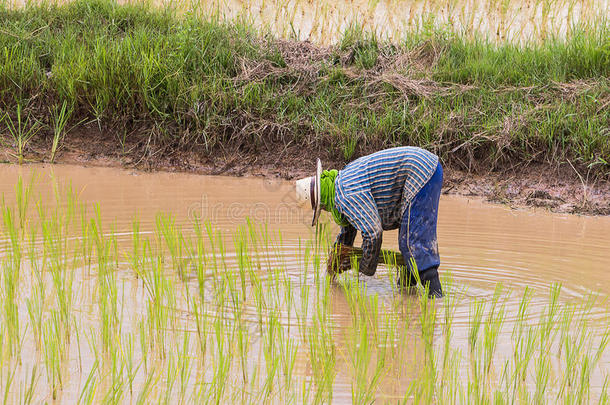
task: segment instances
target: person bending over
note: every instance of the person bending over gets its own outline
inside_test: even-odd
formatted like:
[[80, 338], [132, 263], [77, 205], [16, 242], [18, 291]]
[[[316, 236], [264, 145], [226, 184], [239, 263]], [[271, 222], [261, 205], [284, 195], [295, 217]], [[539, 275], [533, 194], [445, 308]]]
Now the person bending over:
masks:
[[350, 253], [357, 231], [361, 231], [362, 243], [362, 257], [359, 263], [359, 272], [370, 277], [375, 274], [379, 258], [384, 230], [399, 229], [398, 243], [406, 266], [399, 266], [398, 283], [400, 287], [410, 287], [416, 285], [415, 268], [423, 285], [428, 288], [429, 296], [439, 298], [443, 296], [438, 270], [440, 263], [436, 231], [439, 201], [443, 178], [443, 170], [437, 155], [417, 147], [406, 146], [383, 150], [357, 159], [348, 164], [341, 170], [322, 170], [321, 161], [317, 159], [317, 171], [315, 176], [297, 180], [296, 184], [297, 200], [302, 202], [309, 201], [314, 212], [312, 226], [316, 224], [321, 209], [328, 211], [341, 229], [329, 258], [330, 270], [333, 274], [350, 268]]

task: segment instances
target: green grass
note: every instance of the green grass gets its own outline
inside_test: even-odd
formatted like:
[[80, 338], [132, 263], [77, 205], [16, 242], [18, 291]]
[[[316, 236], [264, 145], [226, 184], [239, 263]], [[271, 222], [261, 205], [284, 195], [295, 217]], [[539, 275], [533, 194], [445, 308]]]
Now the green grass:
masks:
[[282, 152], [299, 154], [304, 148], [334, 161], [342, 161], [386, 147], [406, 144], [424, 146], [440, 154], [446, 164], [461, 168], [487, 170], [534, 162], [554, 167], [569, 163], [607, 179], [610, 174], [610, 40], [608, 20], [600, 20], [591, 28], [574, 27], [568, 38], [554, 38], [524, 44], [496, 43], [437, 29], [404, 32], [402, 42], [387, 43], [356, 28], [349, 29], [337, 45], [326, 49], [299, 42], [287, 44], [238, 21], [229, 23], [211, 15], [207, 20], [143, 5], [120, 5], [108, 0], [70, 2], [64, 5], [31, 5], [19, 10], [0, 5], [0, 111], [8, 114], [0, 133], [20, 157], [29, 145], [14, 139], [14, 122], [22, 122], [19, 131], [45, 140], [49, 147], [49, 160], [53, 160], [63, 138], [90, 133], [86, 128], [96, 127], [123, 152], [126, 145], [152, 145], [170, 151], [196, 150], [202, 156], [213, 156], [230, 148], [248, 156]]

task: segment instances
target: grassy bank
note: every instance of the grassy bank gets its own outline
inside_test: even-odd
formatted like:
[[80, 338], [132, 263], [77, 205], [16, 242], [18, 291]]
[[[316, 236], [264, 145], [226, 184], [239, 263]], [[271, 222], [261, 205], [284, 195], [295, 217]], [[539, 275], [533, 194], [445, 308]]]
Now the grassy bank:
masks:
[[300, 155], [303, 150], [337, 161], [349, 159], [385, 147], [408, 144], [426, 147], [440, 154], [447, 165], [475, 170], [499, 169], [534, 162], [551, 166], [572, 165], [582, 172], [589, 171], [599, 178], [610, 179], [610, 25], [600, 20], [595, 29], [573, 30], [570, 37], [517, 46], [509, 43], [498, 45], [437, 30], [404, 33], [404, 41], [390, 45], [357, 29], [349, 30], [335, 47], [317, 47], [309, 43], [278, 40], [238, 22], [227, 23], [213, 17], [208, 21], [142, 5], [120, 6], [110, 1], [77, 1], [61, 6], [32, 6], [17, 10], [0, 7], [0, 107], [5, 114], [0, 129], [5, 144], [14, 149], [16, 158], [27, 154], [31, 140], [41, 140], [52, 150], [61, 148], [63, 137], [81, 136], [94, 126], [123, 150], [195, 151], [203, 157], [226, 151], [248, 156], [284, 152]]

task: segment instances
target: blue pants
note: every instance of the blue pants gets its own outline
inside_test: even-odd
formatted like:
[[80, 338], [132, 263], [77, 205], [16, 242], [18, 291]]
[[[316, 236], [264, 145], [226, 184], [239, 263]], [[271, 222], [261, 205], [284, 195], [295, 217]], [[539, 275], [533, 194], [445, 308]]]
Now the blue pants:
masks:
[[438, 207], [443, 179], [443, 170], [440, 161], [435, 172], [423, 188], [417, 193], [404, 212], [399, 232], [399, 247], [409, 271], [409, 279], [402, 281], [409, 285], [415, 285], [410, 258], [415, 260], [420, 279], [424, 281], [432, 280], [438, 276], [437, 270], [440, 264], [436, 229], [437, 225]]

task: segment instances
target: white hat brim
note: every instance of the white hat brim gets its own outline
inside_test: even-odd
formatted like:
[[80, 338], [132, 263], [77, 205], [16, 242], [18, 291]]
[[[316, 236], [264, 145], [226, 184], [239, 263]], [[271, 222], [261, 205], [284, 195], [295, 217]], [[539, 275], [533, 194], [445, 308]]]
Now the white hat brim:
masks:
[[321, 194], [321, 183], [320, 185], [322, 170], [322, 166], [321, 161], [318, 157], [316, 167], [316, 175], [314, 181], [315, 192], [314, 193], [315, 199], [315, 203], [314, 214], [312, 220], [312, 226], [315, 226], [318, 220], [321, 210], [321, 204], [320, 200]]

